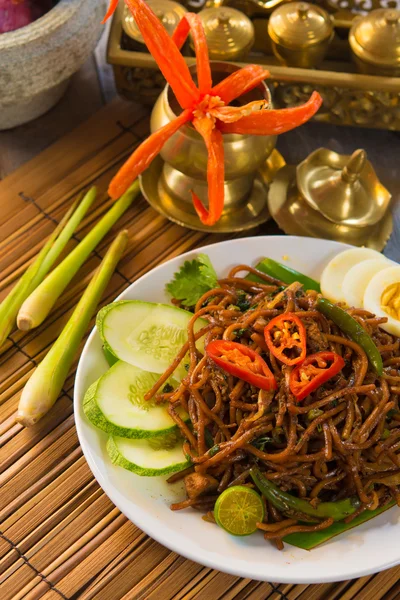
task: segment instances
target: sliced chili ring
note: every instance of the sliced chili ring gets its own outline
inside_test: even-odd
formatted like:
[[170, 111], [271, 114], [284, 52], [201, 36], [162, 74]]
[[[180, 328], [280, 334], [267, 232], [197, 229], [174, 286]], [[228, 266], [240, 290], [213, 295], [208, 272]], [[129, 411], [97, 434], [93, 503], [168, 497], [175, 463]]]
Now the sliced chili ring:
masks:
[[216, 340], [209, 343], [206, 349], [206, 353], [211, 360], [218, 366], [226, 372], [258, 388], [269, 391], [277, 388], [277, 384], [274, 376], [266, 363], [258, 353], [243, 344], [238, 343], [227, 340]]
[[330, 351], [323, 351], [306, 357], [303, 363], [295, 367], [291, 373], [289, 383], [290, 390], [295, 397], [297, 401], [301, 401], [307, 396], [318, 388], [324, 383], [339, 373], [345, 365], [344, 359], [339, 355]]
[[306, 358], [306, 330], [304, 325], [299, 317], [292, 313], [288, 312], [277, 316], [268, 323], [264, 330], [264, 335], [266, 343], [271, 353], [279, 360], [287, 365], [295, 365], [300, 363]]

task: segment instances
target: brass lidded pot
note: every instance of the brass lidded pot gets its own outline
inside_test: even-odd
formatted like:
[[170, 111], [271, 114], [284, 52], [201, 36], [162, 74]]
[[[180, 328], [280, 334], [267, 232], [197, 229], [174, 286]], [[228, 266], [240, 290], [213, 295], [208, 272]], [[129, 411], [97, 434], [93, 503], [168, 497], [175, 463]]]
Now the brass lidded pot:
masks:
[[[181, 4], [172, 0], [146, 0], [149, 6], [160, 20], [170, 35], [172, 34], [181, 19], [187, 11]], [[131, 13], [128, 7], [125, 4], [122, 20], [122, 26], [124, 31], [131, 39], [140, 44], [144, 44], [143, 38], [134, 18]]]
[[292, 2], [279, 6], [271, 15], [268, 25], [268, 33], [271, 38], [274, 54], [282, 64], [293, 67], [310, 68], [317, 66], [322, 62], [334, 34], [333, 20], [325, 10], [319, 6], [303, 2]]
[[240, 60], [246, 57], [254, 43], [255, 34], [253, 25], [251, 21], [245, 14], [240, 11], [230, 7], [216, 7], [202, 10], [199, 14], [203, 24], [208, 45], [210, 59], [215, 60]]
[[364, 150], [358, 149], [351, 155], [342, 155], [325, 148], [321, 148], [311, 153], [299, 166], [286, 165], [278, 171], [270, 187], [268, 197], [268, 205], [271, 216], [287, 234], [308, 236], [334, 240], [360, 246], [366, 246], [381, 251], [385, 245], [392, 231], [393, 222], [390, 210], [391, 194], [380, 182]]
[[388, 9], [378, 9], [372, 11], [366, 16], [355, 19], [349, 34], [349, 41], [353, 56], [354, 61], [359, 72], [374, 75], [400, 76], [400, 10]]
[[[193, 211], [190, 189], [194, 191], [207, 206], [208, 202], [207, 174], [208, 154], [203, 140], [191, 124], [182, 126], [163, 146], [160, 155], [165, 162], [162, 175], [163, 184], [175, 197], [177, 201], [184, 202], [188, 211]], [[256, 172], [272, 152], [276, 143], [276, 136], [260, 136], [229, 134], [224, 134], [225, 190], [225, 210], [235, 210], [240, 204], [246, 204], [247, 198], [251, 190]], [[168, 84], [155, 103], [151, 116], [150, 124], [152, 133], [171, 122], [181, 111]], [[233, 63], [211, 62], [214, 84], [239, 68]], [[241, 99], [245, 102], [264, 98], [271, 106], [271, 97], [267, 85], [263, 82]], [[190, 69], [193, 74], [197, 71], [194, 64]]]
[[356, 150], [351, 156], [341, 155], [331, 150], [322, 148], [313, 152], [301, 163], [297, 167], [296, 173], [298, 190], [310, 207], [318, 211], [325, 218], [339, 225], [360, 228], [376, 225], [383, 217], [388, 208], [391, 196], [387, 189], [381, 184], [364, 150]]

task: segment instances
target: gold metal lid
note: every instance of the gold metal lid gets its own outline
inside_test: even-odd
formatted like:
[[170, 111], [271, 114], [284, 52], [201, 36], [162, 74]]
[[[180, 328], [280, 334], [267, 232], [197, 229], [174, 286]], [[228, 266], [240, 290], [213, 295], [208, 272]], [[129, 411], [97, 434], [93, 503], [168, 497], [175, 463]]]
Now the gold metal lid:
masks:
[[380, 183], [372, 166], [368, 160], [364, 150], [357, 150], [351, 156], [341, 155], [331, 150], [320, 148], [312, 153], [301, 163], [297, 167], [297, 188], [310, 207], [319, 212], [328, 220], [340, 225], [358, 228], [372, 226], [379, 222], [383, 217], [389, 206], [391, 195], [385, 187]]
[[203, 23], [208, 44], [210, 58], [214, 60], [232, 60], [242, 56], [250, 49], [254, 42], [254, 28], [250, 19], [240, 11], [233, 8], [224, 6], [219, 8], [211, 8], [203, 10], [199, 13]]
[[[172, 34], [178, 23], [187, 11], [182, 5], [177, 2], [170, 0], [147, 0], [147, 3], [158, 17], [170, 35]], [[125, 4], [122, 22], [122, 26], [125, 32], [129, 37], [138, 42], [144, 43], [144, 41], [140, 31], [128, 7]]]
[[388, 9], [378, 9], [372, 11], [364, 17], [358, 18], [354, 21], [349, 34], [349, 40], [352, 50], [357, 57], [366, 62], [381, 66], [398, 67], [400, 64], [400, 10]]
[[271, 15], [268, 25], [268, 33], [271, 39], [276, 43], [292, 49], [303, 49], [319, 43], [325, 40], [331, 36], [333, 32], [333, 22], [329, 14], [322, 8], [318, 6], [304, 2], [291, 2], [278, 7]]

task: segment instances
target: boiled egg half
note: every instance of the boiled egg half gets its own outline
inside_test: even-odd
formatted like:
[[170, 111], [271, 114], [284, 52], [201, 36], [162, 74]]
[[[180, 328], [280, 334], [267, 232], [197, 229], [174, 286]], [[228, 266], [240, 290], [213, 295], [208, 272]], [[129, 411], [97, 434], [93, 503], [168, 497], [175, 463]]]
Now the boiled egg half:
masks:
[[[320, 283], [322, 294], [330, 300], [337, 303], [340, 302], [346, 303], [352, 306], [360, 307], [359, 298], [355, 286], [351, 286], [352, 279], [348, 277], [346, 287], [344, 287], [344, 282], [346, 277], [355, 266], [367, 262], [377, 261], [382, 263], [382, 268], [391, 263], [380, 253], [372, 249], [366, 248], [353, 248], [344, 251], [333, 257], [322, 272]], [[368, 277], [367, 270], [358, 274], [358, 286], [365, 279], [366, 285], [372, 276]], [[345, 296], [356, 298], [358, 303], [350, 302]]]
[[349, 307], [362, 308], [363, 306], [365, 291], [369, 283], [373, 277], [394, 263], [388, 260], [382, 259], [383, 257], [373, 259], [365, 260], [355, 265], [348, 271], [343, 280], [342, 287], [343, 295], [346, 303]]
[[363, 302], [364, 308], [379, 317], [385, 317], [388, 319], [387, 323], [380, 324], [381, 328], [393, 335], [400, 336], [400, 266], [393, 266], [383, 269], [374, 275], [368, 284], [365, 290]]

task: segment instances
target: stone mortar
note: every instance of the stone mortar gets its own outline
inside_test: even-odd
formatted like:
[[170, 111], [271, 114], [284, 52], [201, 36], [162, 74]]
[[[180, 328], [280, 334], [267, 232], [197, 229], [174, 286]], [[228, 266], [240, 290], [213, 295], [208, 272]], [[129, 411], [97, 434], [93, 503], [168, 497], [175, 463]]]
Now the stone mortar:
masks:
[[105, 2], [101, 0], [59, 0], [56, 6], [36, 21], [15, 31], [0, 34], [0, 130], [8, 129], [27, 122], [43, 114], [56, 104], [66, 90], [70, 78], [82, 65], [96, 46], [102, 30], [101, 21], [105, 11]]

